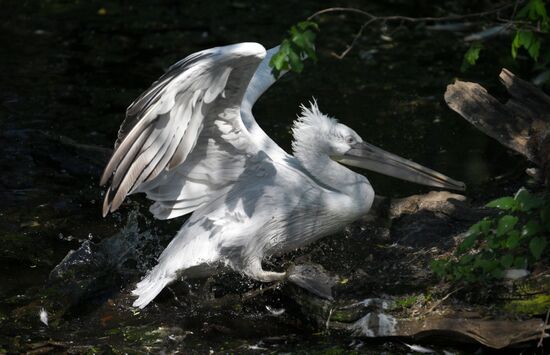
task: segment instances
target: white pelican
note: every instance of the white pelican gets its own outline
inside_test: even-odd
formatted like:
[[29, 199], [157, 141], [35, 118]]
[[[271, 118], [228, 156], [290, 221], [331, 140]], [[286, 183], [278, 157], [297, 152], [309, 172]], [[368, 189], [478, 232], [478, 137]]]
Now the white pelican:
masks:
[[293, 123], [293, 155], [288, 154], [266, 135], [253, 118], [251, 109], [258, 97], [275, 82], [268, 64], [277, 47], [267, 52], [262, 45], [255, 43], [242, 43], [205, 50], [191, 55], [171, 66], [167, 72], [129, 106], [116, 143], [114, 152], [101, 178], [102, 186], [110, 180], [103, 208], [104, 215], [117, 209], [128, 194], [143, 192], [154, 202], [150, 210], [157, 219], [167, 219], [193, 213], [160, 256], [157, 264], [138, 284], [133, 294], [138, 296], [133, 305], [142, 308], [152, 301], [165, 286], [179, 277], [198, 277], [213, 274], [219, 266], [225, 266], [262, 282], [282, 280], [287, 273], [269, 271], [262, 269], [262, 259], [267, 256], [296, 249], [337, 231], [365, 214], [371, 207], [375, 192], [366, 178], [341, 165], [345, 164], [368, 169], [421, 184], [445, 188], [463, 190], [465, 184], [368, 144], [352, 129], [321, 113], [315, 101], [308, 107], [302, 106], [301, 116]]

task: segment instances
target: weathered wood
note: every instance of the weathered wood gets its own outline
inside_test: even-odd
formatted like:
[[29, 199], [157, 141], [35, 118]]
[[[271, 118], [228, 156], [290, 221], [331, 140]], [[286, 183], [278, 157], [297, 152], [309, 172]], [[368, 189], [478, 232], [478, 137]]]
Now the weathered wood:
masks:
[[537, 87], [531, 83], [517, 77], [507, 69], [502, 69], [502, 70], [499, 76], [500, 81], [506, 88], [513, 99], [509, 101], [506, 105], [517, 102], [520, 107], [528, 110], [529, 114], [524, 113], [524, 117], [528, 119], [536, 119], [543, 120], [550, 123], [550, 98]]
[[475, 312], [463, 312], [447, 309], [441, 312], [430, 312], [421, 316], [404, 316], [391, 298], [386, 299], [372, 298], [346, 304], [338, 304], [317, 298], [302, 290], [296, 288], [294, 298], [305, 313], [321, 327], [359, 337], [373, 338], [380, 337], [408, 337], [418, 339], [433, 337], [441, 338], [446, 337], [459, 342], [477, 342], [486, 346], [497, 349], [538, 339], [547, 330], [546, 325], [542, 319], [534, 318], [525, 320], [515, 319], [498, 319], [491, 317], [483, 317]]
[[476, 83], [457, 81], [455, 83], [448, 86], [444, 98], [449, 107], [458, 113], [471, 124], [484, 133], [498, 141], [505, 146], [525, 156], [530, 160], [535, 159], [529, 153], [527, 147], [527, 143], [529, 139], [529, 123], [522, 120], [518, 120], [514, 114], [504, 105], [488, 93], [486, 89]]
[[532, 84], [517, 77], [507, 69], [503, 69], [499, 77], [501, 82], [506, 88], [511, 98], [504, 104], [493, 97], [483, 87], [476, 83], [458, 81], [448, 86], [444, 97], [448, 106], [481, 131], [493, 138], [505, 146], [521, 154], [542, 168], [542, 176], [547, 179], [550, 175], [550, 97]]

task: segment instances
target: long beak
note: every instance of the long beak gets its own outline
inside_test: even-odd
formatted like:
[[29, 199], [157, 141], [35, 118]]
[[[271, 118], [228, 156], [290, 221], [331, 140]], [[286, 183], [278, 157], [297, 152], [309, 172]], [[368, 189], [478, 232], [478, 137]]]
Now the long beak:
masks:
[[433, 170], [383, 150], [365, 142], [357, 143], [342, 157], [337, 160], [341, 163], [370, 170], [401, 179], [424, 185], [463, 191], [466, 187], [464, 183], [453, 179]]

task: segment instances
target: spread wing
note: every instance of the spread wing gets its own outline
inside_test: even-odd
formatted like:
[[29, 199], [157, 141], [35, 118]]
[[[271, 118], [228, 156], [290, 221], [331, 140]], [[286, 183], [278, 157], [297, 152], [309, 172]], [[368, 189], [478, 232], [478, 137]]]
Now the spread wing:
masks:
[[120, 129], [114, 152], [101, 178], [101, 186], [110, 181], [103, 207], [103, 214], [117, 210], [127, 195], [137, 192], [145, 192], [149, 198], [157, 202], [150, 208], [157, 218], [171, 218], [191, 212], [226, 190], [239, 176], [253, 157], [257, 155], [258, 149], [241, 119], [240, 106], [248, 84], [266, 52], [262, 45], [255, 43], [242, 43], [203, 51], [191, 55], [170, 67], [168, 71], [134, 102], [128, 107], [126, 118]]

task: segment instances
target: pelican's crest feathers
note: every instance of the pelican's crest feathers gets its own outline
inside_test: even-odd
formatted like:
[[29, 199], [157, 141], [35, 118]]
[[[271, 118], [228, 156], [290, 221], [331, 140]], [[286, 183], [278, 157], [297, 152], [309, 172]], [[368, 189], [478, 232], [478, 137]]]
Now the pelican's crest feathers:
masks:
[[309, 102], [309, 107], [303, 104], [300, 106], [301, 112], [297, 119], [294, 122], [292, 130], [294, 141], [293, 139], [292, 148], [295, 154], [299, 148], [304, 145], [318, 146], [318, 140], [323, 136], [330, 135], [336, 126], [338, 122], [336, 119], [324, 114], [320, 111], [316, 100], [313, 97], [313, 100]]

